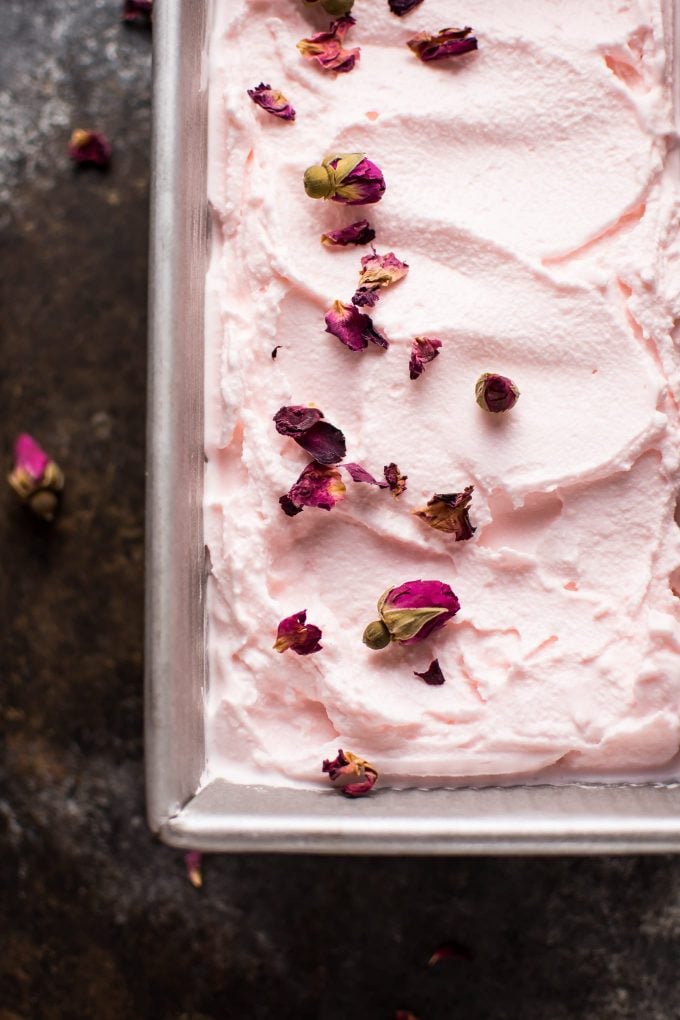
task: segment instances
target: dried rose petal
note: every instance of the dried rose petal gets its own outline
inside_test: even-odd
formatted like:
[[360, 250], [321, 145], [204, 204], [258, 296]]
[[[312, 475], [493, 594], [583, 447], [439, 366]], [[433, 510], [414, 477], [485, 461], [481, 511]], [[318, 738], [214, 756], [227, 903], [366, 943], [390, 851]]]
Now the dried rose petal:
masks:
[[357, 463], [347, 463], [340, 465], [346, 469], [354, 482], [372, 484], [382, 488], [388, 488], [388, 482], [375, 479], [367, 470]]
[[247, 90], [247, 93], [254, 103], [269, 113], [278, 118], [289, 122], [295, 120], [296, 112], [283, 94], [279, 91], [273, 90], [269, 84], [261, 83], [253, 89]]
[[53, 521], [59, 505], [60, 495], [64, 485], [64, 475], [59, 467], [30, 435], [22, 432], [15, 441], [13, 468], [7, 480], [19, 497], [33, 513], [47, 521]]
[[435, 34], [421, 33], [408, 40], [407, 45], [423, 62], [429, 62], [457, 56], [476, 50], [478, 46], [478, 39], [470, 34], [473, 30], [469, 27], [461, 29], [455, 28], [446, 28]]
[[121, 20], [128, 22], [132, 22], [141, 19], [148, 23], [151, 21], [153, 4], [153, 0], [125, 0], [121, 15]]
[[455, 535], [455, 541], [461, 541], [471, 539], [477, 529], [471, 525], [469, 517], [469, 508], [474, 490], [473, 486], [467, 486], [462, 493], [436, 494], [430, 499], [425, 507], [413, 511], [414, 515], [424, 521], [434, 529]]
[[316, 408], [303, 405], [289, 405], [281, 408], [274, 417], [276, 428], [280, 434], [291, 437], [318, 462], [325, 464], [332, 464], [341, 461], [346, 453], [345, 438], [341, 430], [323, 420], [324, 414]]
[[423, 373], [425, 365], [432, 361], [438, 356], [442, 343], [439, 339], [426, 337], [416, 337], [413, 342], [410, 356], [409, 367], [410, 379], [415, 380]]
[[[330, 16], [338, 17], [349, 13], [352, 9], [355, 0], [320, 0], [320, 5]], [[319, 2], [319, 0], [304, 0], [309, 5]]]
[[[395, 1020], [419, 1020], [412, 1012], [408, 1011], [401, 1010], [397, 1010], [395, 1014]], [[421, 0], [416, 0], [416, 2], [421, 2]]]
[[374, 230], [370, 226], [367, 220], [363, 219], [343, 228], [336, 230], [327, 232], [321, 235], [321, 241], [325, 246], [332, 247], [347, 246], [351, 244], [358, 245], [363, 245], [369, 243], [374, 240], [376, 235]]
[[446, 679], [441, 670], [438, 659], [434, 659], [428, 668], [423, 672], [414, 671], [414, 675], [424, 680], [426, 684], [436, 686], [444, 684]]
[[343, 794], [350, 797], [358, 797], [368, 794], [378, 780], [378, 772], [370, 763], [350, 752], [344, 752], [340, 749], [337, 756], [333, 761], [324, 760], [322, 766], [322, 772], [328, 774], [332, 784], [342, 790]]
[[339, 471], [333, 467], [312, 461], [303, 471], [287, 495], [280, 497], [279, 502], [284, 512], [289, 516], [293, 516], [304, 507], [315, 507], [329, 511], [344, 497], [346, 490]]
[[372, 306], [376, 304], [380, 296], [379, 291], [404, 278], [408, 272], [408, 265], [400, 260], [391, 252], [385, 255], [379, 255], [375, 253], [362, 257], [361, 262], [363, 268], [360, 274], [358, 288], [352, 299], [353, 303], [358, 306]]
[[273, 349], [271, 353], [271, 357], [274, 361], [277, 357], [278, 349], [282, 349], [283, 345], [278, 345], [273, 348]]
[[306, 193], [310, 197], [316, 199], [327, 199], [346, 205], [360, 205], [373, 204], [380, 201], [387, 187], [381, 169], [361, 153], [349, 153], [347, 154], [329, 154], [320, 164], [309, 167], [305, 172], [303, 180]]
[[476, 382], [475, 393], [477, 402], [482, 409], [495, 413], [503, 412], [511, 409], [516, 403], [520, 395], [519, 390], [511, 380], [504, 376], [492, 373], [483, 373]]
[[389, 6], [391, 11], [398, 16], [403, 16], [408, 13], [422, 2], [424, 0], [389, 0]]
[[184, 854], [184, 857], [188, 879], [195, 888], [199, 888], [203, 885], [202, 868], [202, 860], [203, 854], [199, 851], [190, 851]]
[[352, 15], [346, 14], [330, 24], [328, 31], [317, 33], [308, 38], [300, 40], [297, 44], [297, 48], [304, 58], [317, 61], [322, 68], [340, 73], [346, 73], [352, 70], [360, 56], [360, 48], [345, 50], [342, 44], [349, 29], [356, 23]]
[[454, 941], [450, 941], [439, 946], [433, 953], [428, 961], [428, 966], [434, 966], [443, 960], [456, 959], [460, 959], [470, 961], [474, 960], [475, 956], [474, 952], [468, 947], [460, 943]]
[[407, 488], [406, 484], [408, 476], [402, 475], [398, 467], [394, 462], [384, 467], [384, 476], [394, 498], [399, 497]]
[[372, 649], [384, 648], [392, 641], [407, 645], [418, 643], [446, 624], [460, 610], [460, 602], [448, 584], [436, 580], [415, 580], [385, 591], [378, 602], [379, 620], [368, 625], [364, 632], [363, 641]]
[[319, 651], [322, 647], [319, 643], [322, 636], [322, 630], [313, 624], [306, 624], [306, 609], [284, 619], [278, 625], [276, 643], [272, 646], [276, 651], [282, 653], [290, 648], [299, 655], [307, 655]]
[[325, 319], [327, 332], [336, 337], [351, 350], [356, 351], [365, 349], [370, 341], [383, 349], [388, 349], [389, 341], [376, 330], [370, 317], [360, 311], [352, 304], [344, 304], [339, 301], [335, 301], [332, 307], [326, 314]]
[[68, 154], [71, 159], [78, 164], [89, 164], [105, 168], [110, 163], [112, 152], [111, 144], [105, 135], [101, 133], [82, 129], [75, 129], [72, 133], [68, 146]]

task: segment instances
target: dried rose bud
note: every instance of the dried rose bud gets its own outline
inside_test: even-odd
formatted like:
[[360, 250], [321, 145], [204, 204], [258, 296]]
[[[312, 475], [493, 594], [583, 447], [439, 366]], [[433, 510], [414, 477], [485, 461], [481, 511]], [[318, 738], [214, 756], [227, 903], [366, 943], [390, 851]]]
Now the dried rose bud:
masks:
[[419, 518], [435, 529], [456, 535], [454, 541], [461, 541], [471, 539], [477, 529], [471, 525], [469, 518], [469, 508], [474, 490], [473, 486], [467, 486], [462, 493], [436, 494], [430, 499], [425, 507], [411, 511]]
[[423, 62], [429, 62], [457, 56], [476, 50], [478, 46], [478, 39], [470, 35], [473, 30], [469, 27], [461, 29], [453, 28], [446, 28], [435, 34], [421, 33], [408, 40], [407, 45]]
[[78, 164], [89, 164], [104, 168], [109, 165], [112, 153], [112, 147], [106, 136], [102, 133], [81, 129], [76, 129], [72, 133], [68, 146], [68, 154], [71, 159]]
[[247, 93], [253, 102], [267, 112], [276, 117], [285, 121], [295, 121], [296, 111], [280, 91], [273, 90], [269, 84], [261, 83], [253, 89], [248, 89]]
[[356, 222], [346, 227], [333, 231], [329, 231], [321, 235], [321, 243], [329, 247], [347, 246], [351, 244], [358, 245], [363, 245], [369, 243], [374, 240], [376, 235], [374, 230], [370, 226], [367, 220], [364, 219]]
[[394, 462], [384, 467], [384, 476], [394, 498], [399, 497], [407, 488], [406, 484], [408, 476], [402, 475], [398, 467]]
[[188, 851], [184, 856], [188, 879], [195, 888], [199, 888], [203, 885], [202, 868], [202, 860], [203, 854], [199, 851]]
[[380, 296], [379, 291], [404, 278], [408, 274], [409, 265], [401, 261], [391, 252], [385, 255], [379, 255], [375, 253], [362, 257], [361, 262], [363, 268], [360, 274], [358, 288], [351, 301], [358, 306], [372, 306], [376, 304]]
[[375, 485], [381, 488], [388, 488], [388, 481], [380, 481], [375, 478], [362, 466], [356, 463], [345, 463], [340, 466], [346, 469], [354, 482], [359, 483], [366, 483]]
[[507, 377], [492, 373], [484, 373], [478, 379], [475, 388], [476, 401], [482, 409], [495, 413], [503, 412], [511, 409], [516, 403], [521, 394], [513, 382]]
[[312, 461], [304, 470], [286, 495], [281, 497], [279, 502], [284, 512], [289, 516], [293, 516], [300, 512], [304, 507], [315, 507], [330, 511], [337, 503], [343, 499], [346, 492], [346, 488], [338, 470], [330, 466]]
[[425, 365], [431, 362], [437, 357], [442, 346], [442, 342], [438, 338], [420, 337], [416, 337], [413, 342], [411, 352], [409, 364], [409, 373], [412, 380], [418, 379], [423, 372]]
[[346, 73], [352, 70], [360, 56], [360, 48], [345, 50], [342, 44], [349, 29], [356, 23], [353, 17], [348, 14], [339, 18], [330, 25], [328, 31], [315, 34], [298, 42], [297, 47], [304, 58], [317, 61], [324, 70], [332, 70], [338, 73]]
[[330, 154], [320, 164], [309, 167], [304, 173], [304, 186], [308, 196], [315, 199], [325, 199], [348, 205], [362, 205], [378, 203], [386, 190], [384, 177], [378, 166], [366, 158], [363, 153], [350, 153], [348, 154]]
[[389, 0], [389, 6], [391, 11], [398, 16], [403, 16], [408, 13], [422, 2], [424, 0]]
[[423, 672], [414, 671], [414, 675], [422, 679], [426, 684], [434, 686], [439, 686], [445, 683], [445, 678], [440, 667], [438, 659], [434, 659], [428, 668]]
[[16, 438], [14, 449], [14, 462], [13, 469], [8, 477], [9, 483], [20, 498], [32, 512], [46, 521], [52, 521], [57, 511], [64, 482], [64, 475], [59, 467], [30, 435], [23, 433]]
[[324, 414], [316, 408], [300, 405], [289, 405], [281, 408], [274, 417], [276, 428], [280, 434], [291, 437], [317, 461], [323, 464], [332, 464], [341, 461], [346, 453], [345, 437], [339, 429], [324, 420]]
[[313, 624], [306, 624], [306, 609], [283, 620], [278, 625], [276, 643], [272, 646], [276, 651], [282, 653], [290, 648], [299, 655], [307, 655], [323, 649], [319, 642], [322, 636], [322, 630]]
[[325, 314], [326, 332], [336, 337], [351, 350], [358, 351], [367, 348], [369, 340], [384, 350], [389, 347], [389, 341], [375, 329], [372, 319], [367, 315], [361, 312], [352, 304], [344, 304], [339, 301], [335, 301], [332, 308]]
[[459, 600], [448, 585], [436, 580], [415, 580], [387, 590], [378, 601], [379, 620], [368, 625], [364, 631], [363, 642], [373, 649], [385, 648], [392, 640], [406, 646], [418, 643], [446, 624], [460, 609]]
[[141, 19], [148, 23], [151, 21], [153, 4], [153, 0], [125, 0], [121, 15], [121, 20], [128, 22], [132, 22]]
[[322, 766], [322, 772], [327, 773], [332, 784], [336, 787], [341, 789], [344, 795], [351, 797], [358, 797], [368, 794], [378, 780], [378, 772], [370, 763], [350, 752], [344, 752], [340, 749], [337, 756], [333, 761], [324, 760]]

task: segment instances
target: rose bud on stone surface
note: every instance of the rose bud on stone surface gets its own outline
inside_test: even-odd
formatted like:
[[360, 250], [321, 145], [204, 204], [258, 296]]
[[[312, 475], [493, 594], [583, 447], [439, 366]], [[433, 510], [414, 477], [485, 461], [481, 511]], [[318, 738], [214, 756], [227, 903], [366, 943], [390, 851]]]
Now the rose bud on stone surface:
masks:
[[305, 506], [314, 507], [330, 511], [345, 495], [346, 489], [339, 471], [335, 468], [313, 461], [304, 470], [286, 495], [280, 497], [279, 502], [283, 511], [289, 516], [296, 516]]
[[360, 57], [360, 48], [355, 48], [348, 50], [344, 49], [343, 44], [344, 38], [351, 27], [356, 23], [354, 18], [349, 15], [345, 15], [330, 24], [328, 31], [317, 33], [308, 38], [300, 40], [297, 44], [297, 48], [304, 58], [310, 60], [316, 60], [324, 70], [331, 70], [337, 73], [346, 73], [351, 71]]
[[478, 40], [470, 34], [473, 30], [469, 27], [461, 29], [455, 28], [446, 28], [435, 34], [420, 33], [406, 42], [410, 49], [425, 63], [462, 55], [478, 49]]
[[394, 462], [384, 467], [384, 476], [391, 491], [394, 498], [399, 497], [407, 488], [406, 484], [408, 476], [402, 475], [398, 467]]
[[352, 224], [344, 228], [327, 232], [321, 235], [321, 243], [328, 247], [344, 247], [351, 244], [358, 245], [364, 245], [374, 240], [376, 235], [374, 230], [370, 226], [367, 220], [363, 219]]
[[474, 490], [473, 486], [467, 486], [462, 493], [436, 494], [430, 499], [425, 507], [412, 511], [414, 515], [418, 517], [434, 529], [453, 534], [456, 542], [471, 539], [477, 529], [471, 525], [469, 517], [469, 508]]
[[143, 20], [150, 25], [152, 14], [153, 0], [125, 0], [121, 14], [121, 19], [125, 22], [133, 22], [139, 20]]
[[75, 129], [72, 133], [68, 146], [68, 154], [72, 161], [80, 165], [89, 164], [103, 168], [108, 166], [111, 160], [112, 150], [111, 144], [105, 135], [101, 133], [82, 129]]
[[14, 467], [8, 478], [9, 483], [20, 498], [33, 513], [46, 521], [52, 521], [57, 511], [64, 482], [64, 477], [59, 467], [30, 435], [23, 433], [17, 437], [14, 448]]
[[385, 648], [391, 641], [406, 645], [412, 645], [418, 643], [446, 624], [460, 609], [460, 602], [448, 584], [435, 580], [415, 580], [387, 590], [381, 597], [377, 605], [380, 619], [368, 625], [364, 631], [363, 642], [373, 649]]
[[439, 686], [445, 683], [446, 680], [440, 667], [438, 659], [434, 659], [426, 671], [420, 672], [415, 671], [414, 675], [422, 679], [427, 684], [433, 686]]
[[253, 89], [248, 89], [247, 93], [253, 102], [267, 112], [276, 117], [285, 121], [294, 121], [296, 115], [295, 111], [284, 95], [279, 91], [272, 89], [269, 84], [261, 83]]
[[319, 651], [322, 647], [319, 643], [322, 636], [322, 630], [315, 625], [306, 623], [306, 609], [284, 619], [278, 625], [276, 643], [272, 646], [276, 651], [282, 653], [290, 648], [299, 655], [307, 655]]
[[361, 258], [362, 269], [360, 275], [358, 288], [352, 299], [353, 304], [360, 306], [372, 306], [376, 304], [380, 296], [380, 291], [404, 278], [408, 272], [408, 265], [400, 260], [391, 252], [385, 255], [374, 253]]
[[409, 364], [409, 372], [411, 380], [415, 380], [421, 376], [426, 365], [432, 361], [437, 357], [442, 346], [442, 342], [438, 338], [420, 337], [416, 337], [413, 342], [411, 352]]
[[351, 350], [356, 351], [365, 349], [370, 341], [382, 349], [388, 349], [389, 341], [374, 327], [372, 319], [366, 314], [361, 312], [352, 304], [344, 304], [337, 300], [325, 316], [326, 332], [336, 337]]
[[325, 199], [348, 205], [358, 205], [375, 204], [381, 199], [386, 189], [385, 181], [381, 171], [377, 165], [365, 157], [364, 153], [350, 153], [348, 154], [330, 154], [320, 164], [309, 167], [305, 172], [303, 181], [307, 195], [314, 199]]
[[477, 381], [475, 388], [476, 401], [481, 408], [492, 413], [504, 412], [514, 407], [520, 395], [519, 390], [509, 378], [498, 374], [490, 373], [484, 373]]
[[323, 760], [322, 772], [328, 774], [331, 782], [334, 786], [342, 790], [343, 794], [350, 797], [357, 797], [367, 795], [376, 783], [378, 778], [378, 772], [370, 763], [350, 752], [344, 752], [341, 748], [333, 761]]

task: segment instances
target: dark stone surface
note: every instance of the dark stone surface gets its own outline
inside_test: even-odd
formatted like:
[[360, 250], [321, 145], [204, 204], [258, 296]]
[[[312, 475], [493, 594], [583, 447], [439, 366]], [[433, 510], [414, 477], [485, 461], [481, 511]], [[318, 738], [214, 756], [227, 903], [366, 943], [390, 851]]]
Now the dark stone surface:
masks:
[[[412, 1010], [422, 1020], [674, 1020], [679, 1017], [680, 858], [380, 860], [221, 856], [206, 860], [201, 891], [188, 884], [181, 854], [157, 844], [144, 826], [142, 782], [142, 600], [145, 329], [150, 33], [119, 25], [117, 0], [1, 0], [0, 13], [0, 187], [2, 343], [0, 365], [3, 455], [8, 459], [14, 433], [27, 428], [49, 447], [68, 475], [64, 515], [51, 531], [31, 522], [6, 486], [0, 496], [0, 600], [6, 618], [0, 639], [2, 695], [1, 899], [0, 1020], [176, 1020], [180, 1017], [391, 1020], [397, 1008]], [[65, 143], [73, 126], [92, 126], [111, 135], [116, 153], [111, 172], [76, 171], [65, 158]], [[452, 938], [475, 954], [427, 968], [432, 948]]]

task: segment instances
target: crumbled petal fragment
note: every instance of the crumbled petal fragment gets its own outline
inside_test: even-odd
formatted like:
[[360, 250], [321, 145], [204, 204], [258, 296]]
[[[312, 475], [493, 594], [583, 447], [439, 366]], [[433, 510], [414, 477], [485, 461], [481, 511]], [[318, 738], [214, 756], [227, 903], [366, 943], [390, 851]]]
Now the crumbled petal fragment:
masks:
[[152, 15], [153, 0], [125, 0], [121, 14], [121, 20], [128, 22], [132, 22], [140, 20], [150, 23]]
[[339, 471], [331, 466], [312, 461], [303, 471], [287, 495], [280, 498], [279, 502], [284, 512], [289, 516], [293, 516], [305, 507], [315, 507], [329, 511], [340, 501], [345, 497], [346, 489]]
[[269, 84], [261, 83], [253, 89], [248, 89], [247, 93], [253, 102], [267, 112], [276, 117], [285, 121], [294, 121], [296, 114], [294, 109], [283, 94], [280, 91], [272, 89]]
[[408, 40], [407, 45], [424, 63], [461, 55], [478, 49], [478, 39], [471, 35], [472, 30], [469, 26], [462, 29], [454, 28], [446, 28], [435, 34], [421, 33]]
[[355, 798], [368, 794], [375, 785], [378, 779], [378, 772], [370, 763], [350, 752], [345, 752], [340, 748], [337, 757], [333, 761], [324, 760], [322, 766], [322, 772], [328, 774], [331, 782], [334, 786], [341, 789], [344, 795]]
[[364, 349], [368, 346], [369, 341], [383, 349], [388, 349], [389, 341], [374, 327], [372, 319], [366, 314], [361, 312], [352, 304], [344, 304], [339, 301], [335, 301], [331, 309], [325, 315], [326, 331], [337, 338], [351, 350], [356, 351]]
[[346, 454], [346, 443], [344, 435], [340, 429], [325, 421], [319, 421], [301, 435], [295, 436], [295, 441], [316, 461], [322, 464], [335, 464], [340, 462]]
[[307, 655], [321, 650], [322, 646], [319, 642], [322, 636], [322, 630], [315, 625], [306, 623], [306, 609], [284, 619], [278, 625], [276, 641], [273, 646], [276, 651], [282, 653], [290, 648], [299, 655]]
[[105, 167], [109, 165], [112, 153], [112, 147], [107, 137], [103, 133], [82, 129], [75, 129], [71, 135], [68, 147], [68, 156], [76, 163], [80, 165], [88, 164], [100, 167]]
[[416, 337], [413, 342], [411, 350], [409, 365], [409, 373], [412, 380], [419, 378], [422, 374], [426, 365], [437, 357], [442, 346], [442, 342], [438, 338], [422, 337]]
[[428, 502], [426, 506], [413, 511], [414, 515], [435, 529], [448, 533], [454, 534], [456, 542], [471, 539], [477, 529], [470, 524], [469, 511], [474, 486], [467, 486], [461, 493], [435, 494]]
[[403, 16], [408, 13], [422, 2], [424, 0], [389, 0], [389, 6], [391, 11], [398, 16]]
[[271, 357], [274, 361], [277, 357], [277, 353], [280, 348], [281, 350], [283, 345], [278, 345], [273, 348], [273, 349], [271, 353]]
[[202, 860], [203, 854], [199, 851], [190, 851], [184, 854], [185, 864], [188, 878], [192, 885], [197, 889], [201, 887], [203, 883], [202, 868]]
[[513, 408], [520, 396], [520, 392], [512, 380], [502, 375], [491, 373], [484, 373], [478, 378], [475, 389], [476, 401], [482, 409], [494, 413], [504, 412]]
[[280, 408], [273, 418], [278, 433], [285, 436], [294, 437], [301, 436], [325, 417], [318, 408], [307, 405], [288, 405]]
[[[338, 17], [349, 13], [352, 9], [354, 4], [354, 0], [320, 0], [320, 5], [330, 16]], [[309, 6], [319, 2], [319, 0], [304, 0]]]
[[450, 941], [439, 946], [432, 954], [428, 962], [428, 966], [434, 966], [440, 962], [445, 960], [458, 959], [465, 960], [469, 962], [473, 961], [475, 957], [474, 951], [467, 946], [454, 941]]
[[440, 667], [438, 659], [434, 659], [429, 666], [424, 672], [420, 672], [414, 671], [414, 675], [422, 679], [426, 684], [434, 686], [439, 686], [445, 683], [445, 678]]
[[343, 46], [344, 38], [351, 27], [356, 23], [354, 18], [347, 13], [330, 24], [328, 31], [317, 33], [308, 38], [304, 38], [297, 43], [297, 48], [304, 58], [317, 61], [324, 70], [330, 70], [340, 73], [346, 73], [351, 71], [360, 57], [360, 51], [358, 47], [347, 51]]
[[460, 602], [448, 584], [436, 580], [415, 580], [387, 590], [378, 601], [379, 620], [368, 625], [364, 632], [363, 642], [375, 649], [385, 647], [392, 641], [407, 645], [418, 643], [446, 624], [460, 609]]
[[8, 482], [25, 505], [37, 516], [46, 521], [52, 521], [56, 514], [64, 484], [64, 475], [59, 467], [30, 435], [23, 433], [15, 439], [13, 468], [8, 477]]
[[374, 240], [376, 235], [374, 231], [367, 220], [363, 219], [343, 228], [336, 230], [327, 232], [321, 235], [321, 243], [329, 247], [334, 247], [347, 246], [351, 244], [358, 245], [364, 245], [369, 243]]
[[407, 488], [406, 484], [408, 476], [402, 475], [396, 463], [391, 463], [384, 467], [384, 476], [394, 498], [398, 498]]
[[372, 306], [376, 304], [380, 296], [379, 291], [406, 277], [409, 266], [400, 260], [391, 252], [385, 255], [379, 255], [375, 251], [373, 254], [364, 256], [361, 260], [362, 268], [359, 279], [359, 286], [351, 301], [358, 306]]
[[311, 166], [305, 171], [303, 181], [307, 196], [316, 199], [327, 199], [346, 205], [360, 205], [373, 204], [380, 201], [386, 189], [386, 185], [382, 172], [377, 165], [365, 157], [364, 153], [347, 153], [345, 154], [329, 154], [320, 164]]
[[380, 481], [373, 477], [367, 470], [357, 463], [346, 463], [341, 465], [346, 469], [354, 482], [371, 484], [383, 488], [388, 488], [388, 481]]

